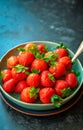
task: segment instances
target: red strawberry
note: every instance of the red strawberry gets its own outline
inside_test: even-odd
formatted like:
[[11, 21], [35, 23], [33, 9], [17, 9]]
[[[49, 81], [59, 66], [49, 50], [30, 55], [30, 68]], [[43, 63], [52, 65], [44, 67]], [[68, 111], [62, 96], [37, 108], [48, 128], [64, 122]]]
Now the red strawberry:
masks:
[[27, 51], [30, 52], [35, 55], [36, 55], [37, 51], [38, 53], [39, 51], [36, 44], [34, 43], [28, 43], [30, 44], [26, 44], [24, 48], [26, 52]]
[[41, 85], [45, 87], [52, 87], [54, 85], [55, 81], [55, 79], [53, 75], [47, 70], [46, 70], [42, 72], [41, 75]]
[[21, 93], [20, 98], [23, 102], [31, 103], [35, 102], [38, 96], [39, 89], [34, 87], [28, 87], [24, 89], [23, 90]]
[[64, 75], [66, 70], [65, 71], [65, 67], [61, 62], [60, 64], [59, 62], [54, 65], [56, 66], [50, 66], [49, 70], [51, 74], [52, 73], [55, 77], [56, 78], [58, 78]]
[[37, 46], [40, 53], [46, 53], [47, 51], [47, 49], [45, 45], [43, 44], [41, 44]]
[[3, 88], [6, 92], [10, 93], [14, 92], [15, 88], [15, 83], [14, 79], [11, 79], [7, 81], [3, 84]]
[[33, 86], [38, 87], [38, 86], [40, 82], [40, 75], [35, 73], [30, 73], [32, 74], [29, 74], [26, 80], [28, 86]]
[[23, 89], [27, 87], [27, 84], [25, 80], [22, 80], [18, 82], [15, 88], [15, 92], [17, 93], [21, 93]]
[[18, 58], [16, 56], [12, 56], [8, 58], [7, 61], [7, 67], [10, 69], [14, 66], [18, 64]]
[[32, 64], [31, 68], [37, 70], [39, 70], [41, 72], [44, 70], [48, 69], [46, 68], [48, 67], [46, 62], [42, 59], [35, 59], [32, 63]]
[[70, 88], [74, 88], [77, 87], [78, 81], [76, 75], [73, 73], [68, 73], [65, 78], [65, 79], [70, 87]]
[[6, 69], [2, 71], [1, 70], [2, 81], [5, 82], [11, 79], [12, 77], [11, 70], [7, 69]]
[[55, 88], [56, 94], [57, 94], [62, 97], [67, 97], [70, 93], [70, 89], [68, 83], [64, 80], [57, 80], [55, 84]]
[[34, 58], [34, 54], [33, 54], [30, 52], [21, 52], [18, 57], [19, 63], [24, 66], [28, 66], [33, 62]]
[[64, 56], [66, 57], [63, 57], [58, 60], [60, 62], [58, 63], [63, 63], [66, 69], [66, 70], [70, 70], [72, 66], [71, 60], [68, 56]]
[[68, 56], [68, 51], [66, 49], [62, 48], [59, 48], [55, 50], [54, 53], [57, 54], [58, 54], [58, 58], [61, 58], [65, 56]]
[[21, 71], [22, 68], [18, 70], [16, 68], [12, 68], [11, 73], [12, 71], [12, 76], [16, 82], [17, 84], [17, 82], [26, 78], [26, 72], [25, 71]]
[[52, 88], [42, 88], [39, 93], [40, 101], [43, 103], [48, 104], [46, 103], [51, 103], [51, 97], [55, 94], [55, 90]]

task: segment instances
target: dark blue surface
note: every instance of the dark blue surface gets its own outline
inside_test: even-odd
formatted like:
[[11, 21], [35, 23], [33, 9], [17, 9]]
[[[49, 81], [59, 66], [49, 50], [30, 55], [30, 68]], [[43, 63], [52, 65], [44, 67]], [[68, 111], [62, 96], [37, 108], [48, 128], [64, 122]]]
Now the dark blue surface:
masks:
[[[10, 49], [15, 46], [23, 42], [38, 40], [44, 40], [58, 42], [62, 41], [66, 45], [74, 52], [75, 52], [83, 38], [83, 1], [81, 0], [29, 0], [0, 0], [0, 58]], [[0, 130], [52, 130], [82, 130], [83, 128], [83, 102], [81, 99], [78, 104], [68, 111], [66, 113], [52, 117], [43, 118], [37, 117], [32, 117], [23, 115], [13, 110], [9, 107], [7, 105], [6, 106], [0, 97]], [[79, 57], [79, 58], [83, 66], [83, 55], [82, 53]]]

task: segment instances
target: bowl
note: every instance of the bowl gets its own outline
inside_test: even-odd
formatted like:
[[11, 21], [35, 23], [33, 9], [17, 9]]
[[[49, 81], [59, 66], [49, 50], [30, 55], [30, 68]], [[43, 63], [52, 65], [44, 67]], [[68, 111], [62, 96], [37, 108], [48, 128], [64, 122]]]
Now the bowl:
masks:
[[[19, 94], [14, 93], [10, 94], [4, 91], [2, 87], [2, 81], [0, 84], [1, 84], [0, 86], [0, 90], [2, 94], [5, 98], [6, 99], [13, 103], [17, 106], [28, 109], [33, 110], [37, 110], [37, 111], [43, 110], [58, 109], [51, 103], [47, 104], [43, 104], [39, 102], [33, 103], [27, 103], [20, 101], [19, 96]], [[80, 75], [78, 77], [78, 81], [79, 83], [77, 87], [71, 95], [64, 99], [63, 99], [61, 104], [63, 105], [72, 99], [78, 92], [81, 87], [83, 79], [83, 69], [81, 64], [79, 60], [77, 59], [74, 64], [73, 66], [74, 70], [78, 70], [80, 73]], [[6, 69], [6, 64], [8, 57], [12, 56], [13, 55], [17, 55], [18, 53], [17, 47], [18, 48], [23, 47], [27, 44], [31, 42], [25, 42], [27, 43], [23, 43], [15, 47], [10, 50], [1, 58], [0, 65], [1, 70]], [[53, 51], [56, 47], [58, 44], [58, 43], [47, 41], [33, 41], [30, 43], [36, 43], [37, 45], [40, 44], [45, 44], [48, 48], [49, 50]], [[74, 53], [69, 49], [68, 49], [70, 56], [73, 57]]]

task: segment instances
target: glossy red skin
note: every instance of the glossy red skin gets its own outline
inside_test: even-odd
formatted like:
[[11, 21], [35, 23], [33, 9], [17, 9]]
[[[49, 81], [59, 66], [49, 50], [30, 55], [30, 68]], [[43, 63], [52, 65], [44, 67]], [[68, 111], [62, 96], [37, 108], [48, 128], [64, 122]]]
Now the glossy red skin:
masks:
[[46, 70], [42, 72], [41, 75], [41, 85], [45, 87], [53, 87], [55, 82], [51, 81], [48, 75], [50, 72], [47, 70]]
[[45, 104], [47, 104], [51, 102], [51, 97], [55, 94], [55, 90], [52, 88], [42, 88], [39, 93], [40, 101]]
[[61, 63], [58, 62], [55, 66], [51, 66], [49, 69], [50, 73], [51, 73], [56, 77], [54, 78], [58, 78], [64, 75], [66, 71], [65, 66]]
[[23, 89], [23, 91], [22, 91], [20, 96], [20, 100], [27, 103], [32, 103], [36, 101], [36, 98], [34, 97], [30, 97], [30, 93], [29, 90], [30, 92], [30, 87], [26, 87], [28, 88]]
[[18, 58], [16, 56], [12, 56], [8, 58], [7, 61], [7, 67], [10, 69], [14, 66], [18, 64]]
[[12, 76], [17, 84], [18, 81], [24, 80], [26, 77], [27, 76], [25, 72], [17, 72], [15, 68], [12, 68], [11, 73], [12, 71]]
[[20, 64], [24, 66], [28, 66], [31, 65], [31, 64], [33, 61], [35, 57], [34, 56], [31, 52], [23, 52], [19, 54], [18, 59]]
[[40, 83], [40, 75], [35, 73], [30, 73], [32, 74], [29, 74], [26, 80], [28, 86], [33, 86], [38, 87], [38, 86]]
[[31, 68], [37, 70], [39, 70], [41, 73], [44, 69], [45, 71], [48, 67], [48, 65], [44, 60], [40, 59], [35, 59], [32, 63]]
[[76, 75], [74, 73], [70, 73], [66, 75], [65, 79], [66, 81], [70, 87], [70, 88], [74, 88], [77, 87], [78, 83], [78, 81]]
[[20, 81], [19, 81], [16, 86], [15, 89], [16, 94], [17, 93], [21, 93], [23, 89], [28, 87], [26, 81], [24, 80]]
[[62, 91], [64, 88], [68, 88], [69, 87], [68, 83], [64, 80], [56, 80], [55, 87], [54, 87], [57, 95], [61, 96], [62, 97], [61, 89]]
[[39, 53], [46, 53], [48, 51], [45, 49], [45, 45], [41, 44], [37, 46], [39, 51], [41, 52]]
[[58, 60], [58, 62], [63, 63], [66, 69], [66, 70], [70, 70], [72, 67], [71, 59], [67, 56], [63, 57]]
[[6, 69], [1, 72], [2, 76], [2, 81], [5, 82], [11, 79], [12, 77], [11, 70], [7, 69]]
[[68, 51], [66, 49], [62, 48], [59, 48], [55, 50], [54, 53], [57, 54], [58, 54], [58, 58], [61, 58], [65, 56], [68, 56]]
[[15, 83], [14, 79], [11, 79], [7, 81], [2, 85], [4, 86], [2, 86], [5, 91], [9, 93], [10, 93], [14, 92], [15, 88]]

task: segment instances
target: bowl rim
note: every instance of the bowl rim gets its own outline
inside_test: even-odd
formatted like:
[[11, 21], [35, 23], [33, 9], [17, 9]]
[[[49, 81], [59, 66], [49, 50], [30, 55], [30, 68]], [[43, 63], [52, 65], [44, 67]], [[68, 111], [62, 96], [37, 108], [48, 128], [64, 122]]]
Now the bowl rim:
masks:
[[[46, 106], [50, 106], [48, 105], [53, 106], [55, 106], [51, 103], [46, 104], [40, 103], [42, 104], [36, 103], [27, 103], [17, 99], [13, 97], [8, 93], [4, 91], [1, 85], [0, 86], [1, 91], [7, 96], [7, 97], [15, 102], [25, 105], [36, 106], [40, 107], [39, 106], [41, 107]], [[1, 64], [2, 59], [11, 51], [14, 49], [18, 48], [17, 47], [25, 45], [29, 43], [38, 43], [36, 44], [44, 43], [42, 44], [46, 43], [44, 44], [49, 44], [52, 45], [50, 44], [54, 45], [57, 44], [55, 45], [60, 45], [58, 43], [49, 41], [27, 41], [29, 42], [24, 42], [15, 46], [14, 47], [9, 49], [1, 58], [0, 63]], [[62, 100], [62, 104], [64, 104], [64, 102], [65, 102], [69, 99], [70, 99], [77, 93], [81, 86], [83, 81], [83, 77], [80, 83], [79, 82], [79, 87], [75, 88], [77, 89], [72, 93], [73, 94], [69, 96]], [[81, 68], [83, 72], [83, 69], [80, 61], [79, 60], [78, 58], [77, 60], [78, 64], [82, 67]], [[69, 54], [70, 52], [73, 56], [75, 54], [68, 48]]]

